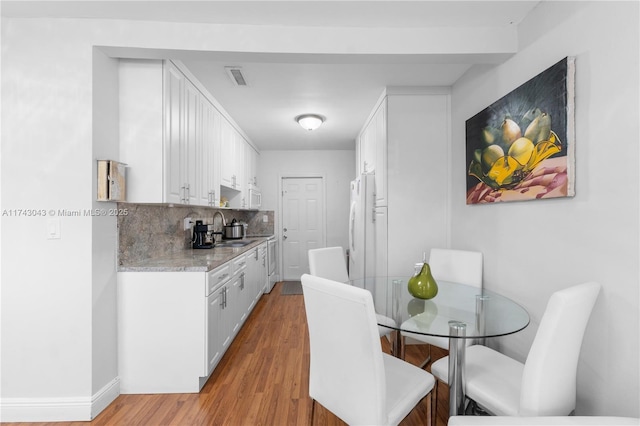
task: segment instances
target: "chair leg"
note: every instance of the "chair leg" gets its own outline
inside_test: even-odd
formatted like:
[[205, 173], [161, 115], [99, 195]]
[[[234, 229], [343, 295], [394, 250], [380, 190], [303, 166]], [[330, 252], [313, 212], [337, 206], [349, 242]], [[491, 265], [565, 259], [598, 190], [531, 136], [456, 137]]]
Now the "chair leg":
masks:
[[440, 380], [436, 379], [434, 385], [434, 386], [431, 392], [431, 398], [432, 402], [431, 407], [432, 405], [431, 412], [431, 417], [428, 421], [434, 426], [437, 424], [437, 401], [438, 383], [439, 381]]
[[431, 360], [431, 345], [428, 345], [429, 353], [427, 357], [420, 366], [420, 368], [424, 369], [430, 364]]
[[434, 384], [434, 388], [426, 398], [427, 406], [427, 426], [435, 426], [435, 423], [432, 422], [432, 416], [434, 419], [432, 412], [432, 395], [431, 395], [435, 389], [435, 385]]
[[311, 398], [312, 402], [312, 406], [310, 412], [310, 418], [309, 425], [313, 425], [313, 420], [314, 416], [315, 406], [316, 402], [315, 399]]

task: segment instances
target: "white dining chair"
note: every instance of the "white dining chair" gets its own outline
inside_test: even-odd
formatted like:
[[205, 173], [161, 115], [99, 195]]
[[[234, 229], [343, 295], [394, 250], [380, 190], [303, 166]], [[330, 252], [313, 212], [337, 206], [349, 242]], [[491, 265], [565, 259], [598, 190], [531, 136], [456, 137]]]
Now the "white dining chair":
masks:
[[312, 399], [311, 420], [312, 425], [316, 401], [349, 425], [396, 425], [409, 414], [422, 399], [426, 397], [428, 419], [426, 424], [431, 425], [431, 400], [428, 395], [435, 383], [431, 374], [411, 364], [382, 352], [376, 324], [376, 317], [371, 293], [364, 289], [315, 276], [305, 274], [301, 277], [310, 343], [309, 394]]
[[338, 246], [334, 247], [328, 247], [308, 250], [308, 257], [310, 270], [310, 274], [343, 283], [349, 283], [349, 277], [346, 265], [346, 259], [343, 247]]
[[[576, 399], [576, 377], [579, 354], [586, 326], [601, 286], [593, 281], [555, 292], [550, 298], [528, 355], [524, 364], [486, 346], [477, 345], [469, 347], [466, 352], [465, 373], [466, 395], [483, 409], [491, 414], [498, 416], [567, 416], [575, 409]], [[448, 356], [435, 361], [432, 365], [431, 370], [438, 380], [448, 384]]]
[[[483, 264], [483, 256], [481, 252], [451, 249], [431, 248], [428, 262], [430, 266], [432, 274], [436, 282], [439, 280], [463, 284], [480, 288], [482, 288]], [[445, 337], [441, 337], [424, 335], [407, 332], [402, 332], [402, 338], [411, 338], [406, 340], [404, 344], [429, 344], [444, 349], [449, 349], [449, 339]], [[429, 347], [429, 354], [426, 360], [422, 363], [421, 367], [425, 367], [431, 361], [431, 352]], [[467, 346], [472, 343], [472, 339], [466, 339]]]
[[633, 425], [638, 426], [640, 423], [640, 418], [609, 416], [531, 416], [525, 417], [503, 416], [453, 416], [449, 418], [447, 426], [629, 426]]
[[[349, 277], [346, 265], [345, 252], [341, 246], [329, 247], [308, 250], [308, 254], [310, 274], [316, 276], [347, 284], [349, 283]], [[390, 318], [380, 314], [376, 314], [378, 322], [378, 324], [387, 324], [392, 328], [381, 326], [378, 327], [380, 337], [389, 335], [393, 331], [393, 327], [396, 323]]]

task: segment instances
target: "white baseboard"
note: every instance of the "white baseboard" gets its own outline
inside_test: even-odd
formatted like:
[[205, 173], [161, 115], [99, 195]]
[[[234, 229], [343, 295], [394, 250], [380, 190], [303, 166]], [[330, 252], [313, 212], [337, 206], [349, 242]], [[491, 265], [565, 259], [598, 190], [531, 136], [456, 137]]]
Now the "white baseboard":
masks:
[[91, 397], [47, 398], [0, 398], [0, 422], [43, 422], [66, 421], [91, 421], [119, 395], [119, 378], [115, 378]]
[[91, 403], [91, 419], [93, 419], [105, 409], [109, 405], [120, 395], [120, 381], [119, 377], [117, 377], [106, 385], [99, 391], [93, 395]]

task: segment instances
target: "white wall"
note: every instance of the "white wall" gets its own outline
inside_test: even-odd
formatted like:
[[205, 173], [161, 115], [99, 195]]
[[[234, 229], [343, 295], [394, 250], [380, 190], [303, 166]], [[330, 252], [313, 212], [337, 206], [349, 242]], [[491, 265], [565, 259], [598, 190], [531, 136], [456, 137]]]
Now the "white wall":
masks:
[[[118, 245], [117, 234], [117, 215], [105, 215], [92, 217], [92, 316], [91, 320], [92, 328], [91, 340], [92, 380], [91, 394], [96, 395], [99, 402], [91, 409], [92, 418], [96, 415], [119, 394], [118, 363], [113, 351], [117, 344], [117, 334], [113, 324], [117, 319], [116, 313], [117, 307], [116, 293], [117, 277], [116, 270]], [[93, 96], [92, 121], [93, 155], [94, 159], [119, 159], [119, 146], [116, 142], [119, 136], [119, 106], [118, 60], [110, 58], [98, 49], [93, 49]], [[113, 202], [103, 202], [93, 201], [92, 205], [94, 210], [117, 209], [117, 204]], [[97, 162], [94, 161], [92, 184], [92, 200], [97, 200]]]
[[[3, 25], [2, 100], [2, 209], [43, 209], [47, 216], [3, 216], [2, 255], [2, 385], [3, 420], [9, 419], [13, 409], [19, 409], [22, 401], [28, 401], [34, 405], [50, 403], [55, 396], [57, 410], [67, 403], [64, 416], [87, 417], [90, 410], [92, 382], [92, 217], [60, 216], [61, 239], [47, 240], [47, 220], [60, 210], [79, 210], [91, 208], [93, 177], [91, 49], [82, 49], [82, 34], [71, 30], [58, 32], [55, 26], [40, 26], [37, 21], [19, 28], [5, 21]], [[46, 418], [56, 419], [60, 413], [50, 412]]]
[[[485, 255], [485, 286], [513, 298], [525, 306], [531, 314], [531, 325], [524, 332], [502, 339], [501, 346], [509, 354], [524, 360], [549, 297], [555, 290], [590, 280], [598, 281], [603, 286], [586, 331], [578, 371], [578, 395], [577, 414], [622, 415], [639, 417], [639, 272], [638, 147], [639, 41], [638, 2], [542, 2], [519, 27], [520, 51], [501, 66], [474, 68], [455, 84], [452, 95], [452, 246], [481, 250]], [[465, 206], [465, 121], [490, 104], [566, 56], [576, 56], [576, 196], [572, 198], [473, 206]]]
[[281, 197], [278, 192], [279, 182], [282, 176], [291, 176], [297, 174], [304, 176], [315, 174], [325, 177], [327, 246], [341, 246], [348, 249], [348, 225], [350, 190], [350, 181], [355, 178], [355, 151], [263, 151], [260, 156], [258, 172], [258, 178], [263, 196], [263, 210], [275, 210], [275, 228], [277, 233], [281, 232], [279, 205]]

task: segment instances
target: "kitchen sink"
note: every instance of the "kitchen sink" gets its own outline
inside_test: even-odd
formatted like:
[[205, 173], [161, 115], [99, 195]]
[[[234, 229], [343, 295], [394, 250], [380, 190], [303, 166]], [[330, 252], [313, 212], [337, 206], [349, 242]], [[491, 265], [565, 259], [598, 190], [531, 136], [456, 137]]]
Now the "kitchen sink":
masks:
[[214, 247], [243, 247], [250, 244], [254, 242], [254, 240], [233, 240], [229, 241], [224, 241], [216, 243]]

